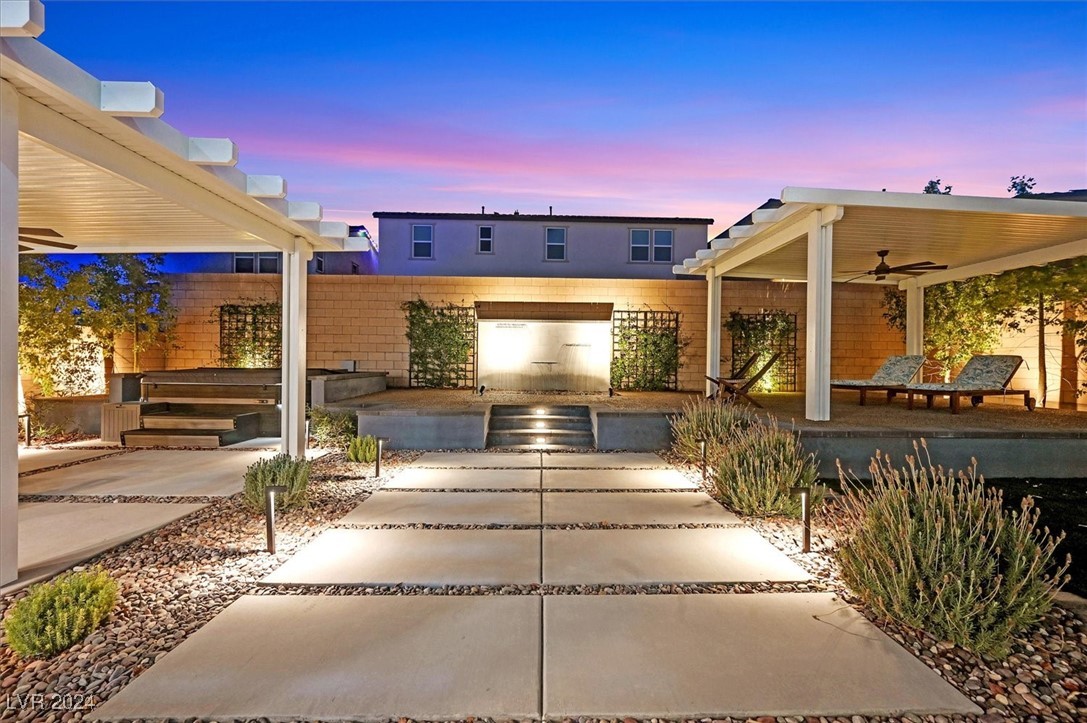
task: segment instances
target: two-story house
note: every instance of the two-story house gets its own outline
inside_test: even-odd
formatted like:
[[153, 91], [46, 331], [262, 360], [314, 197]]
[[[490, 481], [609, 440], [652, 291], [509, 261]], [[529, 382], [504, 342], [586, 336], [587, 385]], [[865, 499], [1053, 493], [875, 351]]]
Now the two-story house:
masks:
[[620, 279], [673, 279], [672, 264], [694, 255], [697, 250], [706, 248], [710, 218], [635, 217], [504, 213], [437, 213], [380, 211], [373, 214], [379, 221], [380, 256], [379, 269], [380, 275], [417, 276], [541, 277]]

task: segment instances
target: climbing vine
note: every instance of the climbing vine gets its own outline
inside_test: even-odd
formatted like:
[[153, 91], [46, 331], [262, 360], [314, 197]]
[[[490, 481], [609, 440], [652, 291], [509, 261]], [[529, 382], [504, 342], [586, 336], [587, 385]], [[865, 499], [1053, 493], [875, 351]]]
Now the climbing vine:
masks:
[[433, 305], [419, 298], [400, 305], [406, 320], [406, 334], [409, 344], [409, 382], [410, 386], [455, 388], [474, 386], [475, 376], [476, 317], [474, 307], [449, 304]]

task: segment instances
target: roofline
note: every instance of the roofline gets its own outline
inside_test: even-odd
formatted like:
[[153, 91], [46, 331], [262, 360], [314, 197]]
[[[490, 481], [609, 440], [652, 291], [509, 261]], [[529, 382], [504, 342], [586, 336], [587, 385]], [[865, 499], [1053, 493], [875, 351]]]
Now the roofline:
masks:
[[479, 221], [494, 220], [544, 221], [561, 222], [665, 224], [704, 225], [708, 226], [713, 224], [714, 220], [710, 218], [627, 216], [552, 215], [552, 214], [487, 213], [413, 212], [376, 211], [372, 215], [376, 218], [442, 220], [475, 220]]
[[802, 187], [787, 187], [782, 190], [781, 201], [785, 204], [801, 204], [873, 207], [947, 211], [1081, 217], [1087, 217], [1087, 207], [1082, 202], [1018, 197], [1001, 198], [997, 197], [851, 190]]

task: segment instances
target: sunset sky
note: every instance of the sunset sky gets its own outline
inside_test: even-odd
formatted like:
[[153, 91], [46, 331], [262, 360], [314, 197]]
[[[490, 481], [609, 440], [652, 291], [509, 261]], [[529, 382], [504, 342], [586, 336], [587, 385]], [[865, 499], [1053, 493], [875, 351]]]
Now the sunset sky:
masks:
[[958, 194], [1005, 196], [1010, 175], [1034, 175], [1040, 192], [1087, 187], [1087, 3], [1074, 3], [516, 3], [50, 2], [43, 42], [103, 80], [150, 80], [165, 92], [165, 120], [190, 136], [227, 136], [240, 145], [239, 169], [286, 176], [291, 199], [321, 201], [329, 218], [377, 227], [370, 215], [375, 210], [545, 212], [550, 204], [559, 213], [710, 216], [723, 229], [787, 185], [918, 192], [930, 178], [942, 178]]

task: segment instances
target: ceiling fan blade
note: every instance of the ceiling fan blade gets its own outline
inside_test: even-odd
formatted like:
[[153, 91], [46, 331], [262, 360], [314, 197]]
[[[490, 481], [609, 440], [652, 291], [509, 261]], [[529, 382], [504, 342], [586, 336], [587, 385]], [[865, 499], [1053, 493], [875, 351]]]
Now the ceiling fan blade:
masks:
[[[851, 278], [845, 280], [843, 283], [849, 283], [870, 274], [872, 272], [866, 271], [858, 275]], [[848, 273], [853, 273], [851, 272], [845, 272]]]
[[903, 269], [926, 268], [931, 268], [937, 266], [936, 262], [927, 261], [897, 265], [890, 268], [895, 269]]
[[921, 272], [948, 269], [947, 265], [940, 265], [932, 263], [927, 263], [925, 264], [909, 264], [900, 266], [892, 267], [890, 272], [895, 273], [912, 272], [914, 271]]
[[19, 240], [24, 242], [38, 245], [72, 250], [78, 247], [74, 244], [63, 242], [46, 240], [19, 235]]
[[63, 235], [51, 228], [35, 227], [19, 227], [18, 229], [19, 233], [32, 236], [41, 236], [49, 238], [63, 238]]

